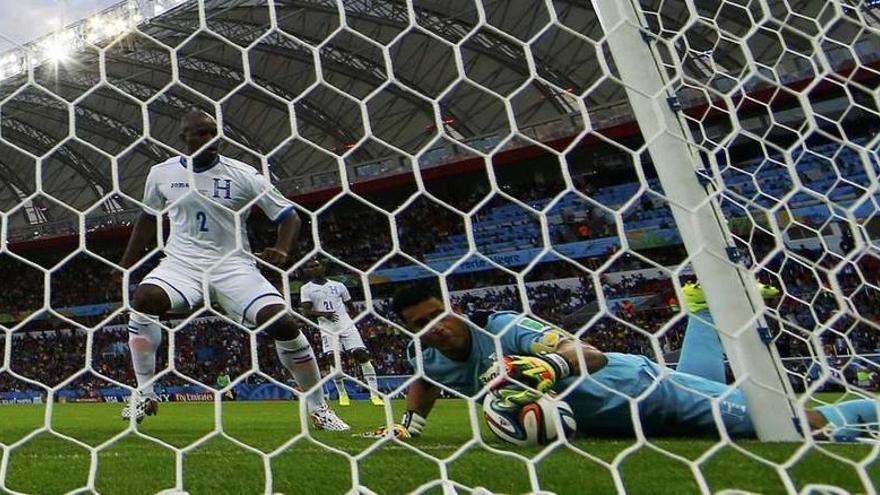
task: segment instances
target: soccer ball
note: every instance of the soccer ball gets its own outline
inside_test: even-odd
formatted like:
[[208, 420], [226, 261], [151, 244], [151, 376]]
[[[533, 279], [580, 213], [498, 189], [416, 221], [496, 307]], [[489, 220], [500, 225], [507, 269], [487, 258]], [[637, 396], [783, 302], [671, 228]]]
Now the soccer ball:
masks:
[[[522, 446], [545, 445], [555, 440], [558, 435], [557, 424], [561, 425], [565, 437], [572, 438], [576, 430], [576, 424], [571, 407], [563, 401], [555, 399], [550, 393], [541, 395], [535, 394], [532, 400], [523, 404], [511, 401], [509, 396], [523, 392], [516, 386], [506, 386], [494, 390], [486, 395], [483, 402], [483, 414], [489, 429], [499, 438], [509, 443]], [[558, 424], [554, 415], [559, 419]]]

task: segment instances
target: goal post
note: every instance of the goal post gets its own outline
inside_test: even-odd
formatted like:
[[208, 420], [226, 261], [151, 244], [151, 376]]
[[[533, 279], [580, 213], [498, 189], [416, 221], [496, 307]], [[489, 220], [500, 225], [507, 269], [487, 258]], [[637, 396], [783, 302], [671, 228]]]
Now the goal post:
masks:
[[659, 56], [650, 46], [655, 41], [638, 10], [630, 0], [592, 0], [606, 35], [607, 42], [637, 122], [644, 136], [661, 185], [694, 271], [703, 288], [714, 321], [731, 367], [744, 392], [759, 438], [766, 441], [794, 441], [801, 438], [798, 433], [799, 419], [793, 405], [794, 397], [782, 364], [771, 342], [762, 340], [760, 314], [763, 304], [754, 275], [734, 259], [734, 245], [727, 232], [717, 200], [701, 184], [696, 171], [702, 167], [692, 145], [688, 130], [676, 112], [681, 110], [673, 91], [661, 72]]

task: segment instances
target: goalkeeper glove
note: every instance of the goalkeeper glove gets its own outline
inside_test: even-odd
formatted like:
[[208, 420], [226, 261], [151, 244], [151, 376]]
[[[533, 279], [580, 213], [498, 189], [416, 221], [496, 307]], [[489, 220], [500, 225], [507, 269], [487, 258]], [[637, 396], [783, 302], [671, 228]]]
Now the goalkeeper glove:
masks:
[[551, 389], [557, 381], [568, 377], [571, 373], [568, 361], [561, 355], [554, 353], [543, 353], [538, 356], [505, 356], [502, 361], [508, 377], [543, 393]]
[[[395, 438], [402, 440], [420, 436], [422, 433], [427, 420], [424, 417], [413, 411], [406, 411], [402, 419], [401, 423], [393, 425], [392, 432]], [[357, 435], [366, 438], [381, 438], [388, 435], [388, 428], [383, 426], [372, 431]]]
[[537, 401], [541, 398], [541, 394], [536, 392], [518, 387], [503, 387], [495, 389], [492, 393], [497, 397], [500, 398], [505, 405], [514, 404], [523, 405]]
[[426, 424], [426, 419], [415, 411], [407, 410], [402, 419], [402, 425], [406, 430], [410, 436], [415, 437], [421, 436], [421, 435]]
[[[359, 434], [354, 434], [354, 436], [373, 439], [386, 437], [389, 433], [388, 427], [383, 426], [374, 430]], [[409, 432], [400, 424], [394, 424], [391, 430], [395, 438], [402, 440], [409, 439], [411, 436]]]

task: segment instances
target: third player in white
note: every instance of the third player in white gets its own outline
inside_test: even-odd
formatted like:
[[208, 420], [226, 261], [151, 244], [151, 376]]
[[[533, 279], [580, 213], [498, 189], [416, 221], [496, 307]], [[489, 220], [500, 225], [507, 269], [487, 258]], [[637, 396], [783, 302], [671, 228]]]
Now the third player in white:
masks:
[[364, 378], [370, 390], [371, 401], [374, 405], [382, 406], [383, 402], [378, 393], [376, 373], [368, 352], [355, 324], [348, 313], [357, 313], [352, 306], [350, 293], [344, 284], [326, 278], [324, 265], [318, 260], [314, 259], [307, 263], [304, 270], [310, 280], [302, 286], [300, 294], [303, 314], [309, 317], [317, 319], [321, 334], [323, 354], [333, 356], [330, 372], [334, 377], [334, 381], [339, 392], [339, 406], [350, 406], [350, 400], [344, 385], [344, 378], [335, 364], [335, 355], [340, 352], [350, 353], [359, 364]]

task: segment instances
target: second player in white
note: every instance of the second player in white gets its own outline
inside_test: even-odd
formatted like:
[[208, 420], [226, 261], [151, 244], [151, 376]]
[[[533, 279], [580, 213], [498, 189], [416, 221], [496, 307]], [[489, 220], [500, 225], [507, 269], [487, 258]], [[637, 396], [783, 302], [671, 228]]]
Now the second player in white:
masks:
[[345, 285], [339, 282], [327, 279], [325, 267], [317, 258], [306, 263], [304, 271], [309, 281], [301, 287], [300, 297], [303, 315], [317, 319], [321, 334], [323, 353], [333, 355], [330, 373], [334, 376], [334, 381], [339, 392], [339, 406], [350, 406], [350, 400], [344, 385], [344, 377], [335, 364], [336, 355], [342, 352], [350, 353], [359, 364], [364, 378], [369, 388], [371, 401], [374, 405], [382, 406], [383, 402], [378, 393], [376, 373], [368, 352], [359, 332], [349, 313], [357, 313], [352, 306], [350, 293]]

